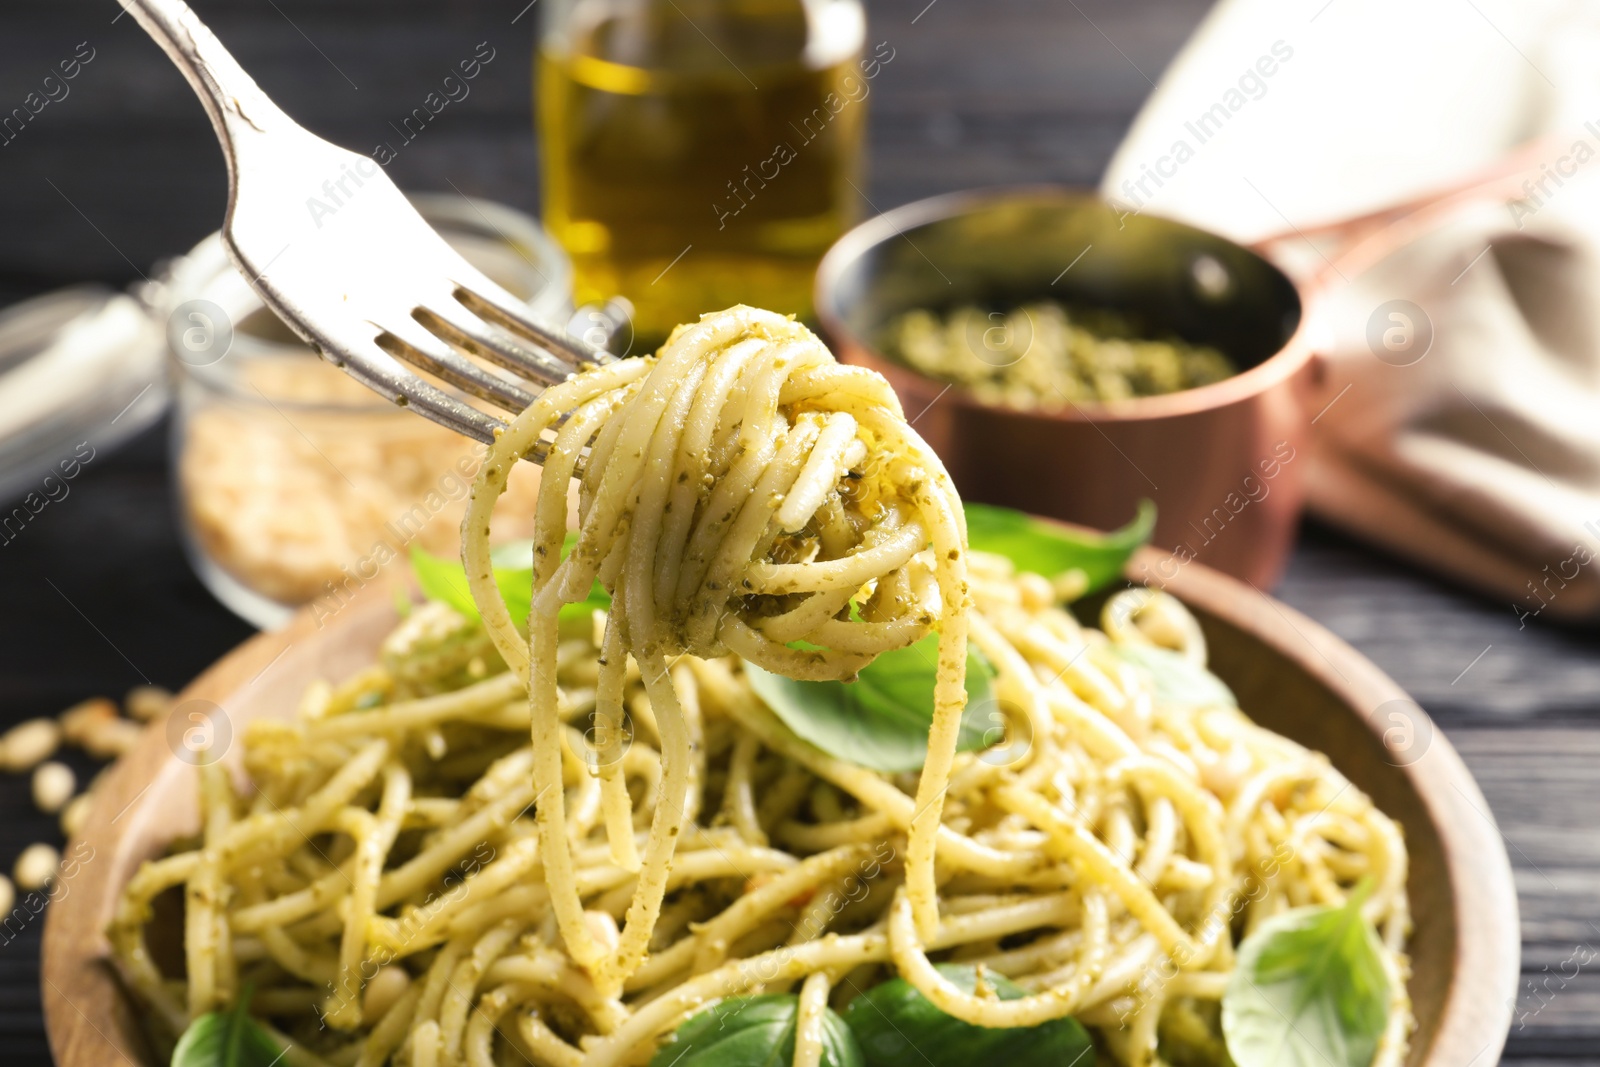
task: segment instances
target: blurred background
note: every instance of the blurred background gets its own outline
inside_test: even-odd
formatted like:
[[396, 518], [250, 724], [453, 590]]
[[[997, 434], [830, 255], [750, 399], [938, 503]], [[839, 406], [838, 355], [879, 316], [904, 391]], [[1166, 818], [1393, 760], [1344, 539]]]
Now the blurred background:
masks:
[[[28, 512], [0, 536], [0, 725], [54, 714], [86, 698], [148, 685], [177, 689], [231, 646], [303, 602], [331, 609], [393, 523], [436, 487], [449, 499], [427, 512], [418, 544], [449, 550], [452, 498], [436, 432], [396, 423], [312, 370], [240, 372], [241, 358], [293, 343], [253, 311], [213, 241], [226, 204], [226, 172], [206, 117], [179, 73], [112, 0], [7, 0], [0, 32], [0, 308], [86, 283], [135, 294], [154, 310], [154, 334], [130, 321], [102, 321], [51, 375], [106, 383], [77, 414], [103, 435], [80, 452], [75, 428], [45, 416], [36, 443], [45, 465], [19, 460], [0, 513]], [[860, 96], [839, 112], [826, 151], [798, 157], [812, 202], [791, 203], [731, 166], [723, 200], [681, 199], [647, 166], [628, 172], [670, 115], [645, 108], [611, 129], [615, 142], [574, 159], [569, 124], [595, 85], [632, 85], [626, 63], [582, 65], [558, 50], [536, 71], [536, 40], [571, 44], [599, 31], [554, 0], [206, 0], [196, 8], [271, 97], [313, 132], [378, 159], [402, 189], [429, 195], [436, 224], [482, 256], [498, 280], [549, 314], [643, 352], [685, 313], [747, 298], [808, 316], [816, 259], [850, 226], [928, 197], [989, 186], [1044, 184], [1094, 190], [1152, 92], [1212, 5], [1202, 0], [873, 0], [841, 5], [827, 33], [802, 29], [819, 68], [859, 73]], [[1599, 935], [1600, 840], [1591, 817], [1599, 807], [1600, 632], [1584, 610], [1542, 612], [1553, 588], [1537, 560], [1474, 582], [1468, 552], [1441, 563], [1380, 537], [1383, 509], [1368, 496], [1356, 502], [1378, 519], [1329, 523], [1288, 508], [1274, 518], [1283, 541], [1257, 571], [1247, 559], [1226, 565], [1340, 634], [1397, 679], [1445, 730], [1482, 785], [1509, 843], [1522, 903], [1525, 976], [1505, 1063], [1586, 1063], [1600, 1034], [1600, 981], [1586, 967]], [[49, 1063], [38, 1013], [37, 917], [0, 924], [0, 1053], [8, 1064]], [[37, 812], [25, 774], [0, 777], [0, 864], [37, 840], [61, 844], [55, 817]], [[1126, 471], [1116, 499], [1064, 501], [1060, 515], [1107, 527], [1132, 518], [1139, 497], [1161, 498], [1185, 478], [1181, 464], [1148, 490]], [[33, 322], [10, 320], [12, 347], [0, 349], [0, 375], [44, 350], [63, 316], [106, 298], [80, 292]], [[1298, 442], [1332, 402], [1374, 412], [1388, 387], [1350, 394], [1306, 379], [1291, 423]], [[672, 47], [768, 81], [767, 28], [738, 64], [704, 33], [679, 31]], [[603, 222], [640, 209], [659, 231], [637, 255], [608, 257]], [[1562, 479], [1569, 466], [1527, 441], [1549, 442], [1513, 419], [1494, 431]], [[1323, 3], [1294, 6], [1296, 46], [1332, 26], [1340, 10]], [[1255, 241], [1247, 219], [1196, 220], [1192, 201], [1173, 200], [1170, 214]], [[1216, 251], [1219, 276], [1184, 265], [1201, 290], [1256, 268]], [[742, 212], [765, 226], [755, 251], [720, 244]], [[1452, 28], [1515, 47], [1469, 2]], [[1286, 313], [1260, 363], [1306, 323], [1285, 281]], [[1215, 88], [1180, 98], [1180, 108], [1204, 113], [1239, 76], [1230, 66]], [[1328, 276], [1302, 247], [1279, 256], [1295, 281]], [[1119, 204], [1137, 234], [1158, 225], [1162, 202]], [[922, 428], [932, 436], [957, 403], [935, 387]], [[1070, 459], [1047, 437], [1028, 439], [1044, 474]], [[875, 238], [915, 259], [901, 244], [912, 216], [894, 216]], [[1270, 434], [1249, 439], [1245, 473], [1278, 443]], [[754, 141], [743, 165], [791, 165]], [[622, 33], [606, 45], [612, 59], [649, 45]], [[1277, 31], [1265, 26], [1244, 64], [1271, 53]], [[250, 538], [287, 514], [295, 520], [263, 546]], [[77, 753], [63, 757], [86, 782], [99, 763]], [[1271, 209], [1290, 235], [1316, 220]], [[1147, 157], [1124, 150], [1120, 172], [1137, 178]], [[1158, 146], [1172, 139], [1147, 117], [1142, 137]], [[1428, 55], [1426, 35], [1388, 48]], [[1069, 270], [1079, 247], [1063, 244], [1051, 252]], [[1166, 525], [1155, 540], [1170, 549], [1185, 537]], [[196, 299], [223, 316], [190, 319]], [[1202, 525], [1220, 496], [1186, 518]], [[798, 77], [796, 101], [820, 87]]]
[[[110, 3], [20, 1], [7, 7], [0, 91], [17, 104], [85, 39], [100, 51], [60, 107], [51, 107], [6, 153], [0, 179], [7, 217], [0, 243], [0, 291], [8, 301], [90, 278], [123, 285], [218, 228], [226, 200], [225, 171], [207, 120], [187, 85], [151, 42]], [[462, 0], [383, 3], [223, 0], [203, 6], [203, 16], [269, 95], [312, 131], [358, 151], [401, 140], [397, 125], [486, 41], [498, 51], [461, 103], [452, 103], [422, 135], [403, 147], [386, 169], [404, 189], [465, 192], [538, 213], [540, 188], [530, 66], [541, 7]], [[941, 0], [912, 25], [925, 3], [874, 2], [869, 10], [875, 36], [897, 48], [890, 77], [873, 80], [867, 196], [882, 208], [954, 189], [1034, 180], [1093, 185], [1152, 85], [1079, 15], [1069, 24], [1054, 3], [1005, 1], [989, 5], [982, 18], [935, 19]], [[1210, 6], [1203, 2], [1169, 2], [1118, 13], [1114, 4], [1084, 5], [1084, 12], [1111, 32], [1133, 63], [1155, 77]]]

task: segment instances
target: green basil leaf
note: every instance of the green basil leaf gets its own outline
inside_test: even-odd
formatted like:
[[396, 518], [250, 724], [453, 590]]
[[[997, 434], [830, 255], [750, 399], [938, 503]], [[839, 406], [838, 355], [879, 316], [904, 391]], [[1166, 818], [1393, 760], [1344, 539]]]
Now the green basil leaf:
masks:
[[1179, 653], [1159, 646], [1135, 644], [1119, 644], [1111, 646], [1117, 656], [1145, 670], [1153, 679], [1157, 699], [1167, 704], [1198, 707], [1218, 705], [1238, 706], [1237, 698], [1224, 682], [1206, 668], [1194, 663]]
[[[471, 595], [463, 565], [457, 560], [435, 556], [414, 544], [410, 552], [413, 573], [424, 595], [430, 600], [444, 603], [466, 618], [475, 620], [481, 618]], [[531, 602], [531, 570], [518, 570], [494, 567], [496, 583], [514, 618], [525, 618]], [[518, 590], [519, 578], [526, 578], [526, 588]]]
[[[945, 1014], [904, 979], [896, 978], [877, 985], [849, 1003], [843, 1016], [860, 1044], [868, 1067], [1094, 1067], [1093, 1042], [1084, 1027], [1073, 1018], [1061, 1018], [1030, 1027], [992, 1028], [972, 1025]], [[969, 994], [975, 989], [978, 974], [975, 967], [943, 964], [936, 966], [943, 976]], [[1014, 1000], [1028, 993], [1000, 975], [986, 971], [985, 980], [1002, 1000]]]
[[[466, 618], [476, 620], [480, 617], [467, 582], [464, 566], [457, 560], [437, 557], [414, 545], [411, 550], [413, 572], [425, 596], [448, 605]], [[531, 542], [524, 540], [498, 546], [490, 552], [494, 579], [513, 619], [520, 625], [525, 623], [531, 609], [532, 589]], [[596, 581], [587, 597], [582, 601], [561, 606], [559, 621], [589, 620], [594, 610], [608, 610], [612, 599]], [[576, 532], [569, 532], [562, 548], [563, 559], [571, 551], [577, 540]]]
[[1153, 501], [1143, 500], [1134, 519], [1122, 529], [1106, 534], [1074, 533], [1015, 510], [976, 503], [964, 504], [970, 549], [1006, 556], [1018, 569], [1051, 577], [1072, 569], [1082, 570], [1088, 580], [1087, 593], [1118, 579], [1134, 551], [1149, 540], [1154, 527], [1156, 512]]
[[[915, 771], [922, 767], [927, 755], [927, 737], [932, 721], [937, 659], [938, 634], [931, 634], [910, 646], [881, 654], [850, 683], [831, 681], [799, 681], [774, 674], [746, 661], [743, 667], [753, 689], [792, 731], [824, 752], [856, 765], [883, 772]], [[991, 695], [992, 668], [975, 650], [969, 652], [966, 680], [967, 703], [961, 721], [957, 751], [981, 751], [1005, 739], [1005, 719]]]
[[587, 623], [592, 617], [594, 611], [609, 611], [612, 601], [601, 585], [596, 581], [585, 600], [562, 605], [558, 612], [558, 618], [561, 623], [570, 623], [576, 621]]
[[[492, 546], [490, 552], [491, 563], [495, 568], [531, 572], [531, 566], [533, 543], [532, 539], [521, 539]], [[561, 553], [563, 559], [577, 543], [577, 532], [569, 532], [565, 537]]]
[[1238, 1067], [1328, 1067], [1369, 1067], [1388, 1019], [1391, 989], [1382, 965], [1377, 934], [1360, 913], [1370, 887], [1364, 883], [1342, 908], [1310, 907], [1291, 910], [1266, 921], [1240, 944], [1235, 969], [1222, 1000], [1222, 1026], [1228, 1052]]
[[[672, 1038], [658, 1049], [650, 1062], [650, 1067], [786, 1067], [793, 1062], [799, 999], [792, 993], [728, 998], [695, 1015], [680, 1025]], [[862, 1054], [851, 1031], [837, 1013], [824, 1009], [821, 1067], [864, 1067]]]
[[247, 1014], [251, 991], [247, 988], [234, 1008], [228, 1012], [213, 1012], [200, 1016], [184, 1031], [175, 1048], [170, 1063], [172, 1067], [272, 1067], [282, 1059], [284, 1052], [267, 1032]]

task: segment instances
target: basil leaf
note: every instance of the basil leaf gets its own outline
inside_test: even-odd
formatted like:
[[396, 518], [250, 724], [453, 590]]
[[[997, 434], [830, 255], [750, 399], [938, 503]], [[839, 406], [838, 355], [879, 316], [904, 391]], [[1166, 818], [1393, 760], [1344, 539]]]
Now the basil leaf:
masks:
[[[672, 1039], [658, 1048], [648, 1067], [785, 1067], [793, 1061], [799, 1000], [793, 993], [728, 998], [682, 1023]], [[821, 1067], [864, 1067], [861, 1051], [852, 1032], [834, 1011], [824, 1009]]]
[[1143, 669], [1153, 678], [1156, 698], [1166, 704], [1198, 707], [1219, 705], [1238, 706], [1237, 698], [1224, 682], [1206, 668], [1194, 663], [1179, 653], [1159, 646], [1135, 644], [1118, 644], [1111, 647], [1117, 656]]
[[[480, 616], [469, 589], [464, 567], [459, 561], [434, 556], [414, 544], [411, 550], [413, 573], [427, 599], [443, 602], [468, 619], [478, 620]], [[524, 625], [531, 609], [532, 585], [531, 549], [531, 542], [524, 540], [497, 546], [491, 553], [492, 570], [495, 582], [513, 620]], [[608, 610], [612, 599], [596, 581], [585, 600], [561, 606], [559, 621], [588, 620], [594, 610]], [[571, 551], [577, 540], [576, 532], [569, 532], [562, 548], [563, 559]]]
[[1310, 1067], [1369, 1067], [1388, 1019], [1391, 990], [1382, 964], [1376, 932], [1360, 913], [1370, 887], [1364, 883], [1342, 908], [1310, 907], [1291, 910], [1266, 921], [1240, 944], [1235, 969], [1222, 1000], [1222, 1026], [1228, 1052], [1238, 1067], [1275, 1067], [1286, 1064]]
[[[430, 600], [444, 603], [466, 618], [476, 620], [481, 618], [468, 586], [464, 567], [459, 561], [433, 555], [415, 544], [411, 549], [411, 560], [413, 573], [425, 596]], [[496, 567], [492, 569], [496, 584], [505, 600], [514, 620], [525, 620], [531, 605], [531, 570]]]
[[[908, 647], [883, 653], [859, 672], [856, 682], [799, 681], [771, 673], [746, 661], [745, 674], [755, 692], [797, 736], [829, 754], [856, 765], [883, 772], [916, 771], [924, 765], [934, 705], [938, 635], [933, 633]], [[998, 743], [1005, 738], [1005, 720], [991, 694], [992, 668], [975, 650], [969, 652], [965, 684], [967, 697], [958, 739], [958, 751], [980, 751]]]
[[1106, 534], [1075, 533], [1011, 509], [966, 502], [965, 506], [969, 549], [1006, 556], [1018, 569], [1051, 577], [1072, 569], [1082, 570], [1088, 580], [1086, 592], [1095, 590], [1120, 577], [1127, 562], [1135, 550], [1149, 540], [1154, 527], [1156, 512], [1153, 501], [1143, 500], [1134, 519], [1122, 529]]
[[[867, 1067], [1053, 1067], [1094, 1067], [1093, 1042], [1083, 1026], [1070, 1016], [1030, 1027], [992, 1028], [972, 1025], [944, 1013], [905, 980], [898, 977], [880, 984], [850, 1002], [843, 1015], [860, 1044]], [[936, 970], [968, 994], [976, 988], [976, 967], [942, 964]], [[986, 971], [985, 980], [1001, 1000], [1014, 1000], [1028, 993], [1000, 975]]]
[[[528, 571], [531, 575], [532, 539], [521, 539], [490, 547], [490, 557], [492, 566], [496, 569], [504, 569], [510, 571]], [[576, 535], [569, 533], [563, 545], [562, 556], [564, 557], [576, 541]]]
[[213, 1012], [200, 1016], [184, 1031], [175, 1048], [170, 1063], [172, 1067], [271, 1067], [283, 1058], [284, 1050], [248, 1015], [247, 1006], [252, 992], [247, 988], [234, 1008], [227, 1013]]

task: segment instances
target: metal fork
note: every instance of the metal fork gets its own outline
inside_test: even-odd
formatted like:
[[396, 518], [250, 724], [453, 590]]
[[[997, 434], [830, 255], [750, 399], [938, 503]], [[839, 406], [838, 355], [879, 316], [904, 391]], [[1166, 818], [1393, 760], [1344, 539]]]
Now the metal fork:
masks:
[[118, 0], [183, 72], [207, 109], [226, 156], [231, 191], [222, 237], [233, 261], [266, 305], [321, 356], [389, 399], [474, 439], [488, 442], [503, 421], [415, 374], [407, 363], [470, 395], [513, 414], [528, 406], [541, 388], [563, 381], [584, 364], [610, 361], [609, 353], [530, 319], [518, 300], [469, 264], [428, 225], [373, 159], [338, 147], [300, 127], [272, 102], [183, 0]]

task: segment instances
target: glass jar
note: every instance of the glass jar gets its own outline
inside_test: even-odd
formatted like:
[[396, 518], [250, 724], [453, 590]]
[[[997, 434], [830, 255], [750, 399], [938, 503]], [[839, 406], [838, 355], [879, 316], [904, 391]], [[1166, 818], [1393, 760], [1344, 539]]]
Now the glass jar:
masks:
[[[163, 292], [176, 397], [172, 450], [181, 528], [192, 563], [207, 587], [230, 609], [263, 629], [283, 625], [298, 607], [310, 604], [320, 621], [336, 613], [363, 587], [404, 574], [411, 545], [445, 556], [456, 553], [468, 486], [477, 469], [482, 446], [384, 400], [312, 353], [265, 307], [228, 260], [218, 235], [211, 236], [170, 270]], [[462, 255], [547, 322], [564, 324], [570, 311], [570, 264], [534, 220], [509, 208], [450, 195], [413, 197], [417, 208]], [[496, 519], [496, 540], [529, 536], [538, 468], [522, 463]]]
[[859, 0], [546, 0], [537, 65], [537, 107], [540, 131], [544, 221], [574, 259], [578, 303], [596, 302], [620, 293], [634, 304], [637, 350], [650, 348], [675, 325], [740, 302], [807, 317], [813, 276], [821, 255], [855, 219], [868, 94], [885, 57], [864, 57], [865, 16]]

